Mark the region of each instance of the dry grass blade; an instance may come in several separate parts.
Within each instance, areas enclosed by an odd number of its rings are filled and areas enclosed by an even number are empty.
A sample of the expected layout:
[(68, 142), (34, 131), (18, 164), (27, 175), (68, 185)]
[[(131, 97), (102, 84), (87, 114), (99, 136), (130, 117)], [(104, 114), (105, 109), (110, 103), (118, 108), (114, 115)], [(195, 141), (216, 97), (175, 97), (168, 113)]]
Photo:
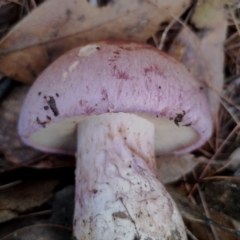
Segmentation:
[[(239, 123), (232, 131), (228, 136), (223, 142), (212, 157), (209, 161), (205, 168), (201, 174), (199, 178), (200, 179), (204, 178), (206, 175), (210, 166), (217, 156), (221, 151), (224, 147), (226, 143), (228, 140), (229, 139), (235, 134), (237, 133), (235, 132), (239, 129), (240, 125)], [(197, 184), (195, 184), (189, 194), (189, 196), (193, 194), (194, 194), (195, 191), (197, 187)]]
[(228, 176), (208, 176), (210, 177), (205, 177), (199, 180), (202, 181), (209, 181), (213, 180), (211, 181), (218, 180), (235, 180), (239, 181), (240, 179), (240, 177)]

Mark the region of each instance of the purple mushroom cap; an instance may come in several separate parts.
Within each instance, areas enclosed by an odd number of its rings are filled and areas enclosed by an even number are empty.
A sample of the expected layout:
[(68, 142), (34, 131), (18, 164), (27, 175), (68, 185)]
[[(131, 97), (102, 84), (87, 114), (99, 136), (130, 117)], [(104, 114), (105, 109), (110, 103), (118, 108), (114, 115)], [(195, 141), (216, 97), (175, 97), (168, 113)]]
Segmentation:
[(146, 44), (118, 41), (102, 41), (73, 49), (52, 63), (38, 78), (27, 95), (21, 113), (18, 126), (20, 136), (26, 144), (45, 151), (74, 154), (76, 149), (76, 125), (90, 115), (97, 115), (105, 113), (133, 113), (149, 120), (155, 124), (155, 149), (156, 155), (171, 152), (178, 154), (191, 151), (203, 145), (212, 133), (213, 125), (206, 98), (203, 88), (197, 83), (181, 63), (159, 50)]

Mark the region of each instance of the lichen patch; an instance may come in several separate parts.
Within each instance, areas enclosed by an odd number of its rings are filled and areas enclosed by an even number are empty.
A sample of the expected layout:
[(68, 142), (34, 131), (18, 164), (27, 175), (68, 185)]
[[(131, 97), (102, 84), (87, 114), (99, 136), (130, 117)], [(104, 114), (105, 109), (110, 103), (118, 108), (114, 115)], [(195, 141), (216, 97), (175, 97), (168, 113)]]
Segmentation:
[(79, 61), (74, 61), (69, 67), (69, 72), (73, 72), (71, 71), (75, 70), (79, 63)]
[(66, 80), (68, 76), (68, 72), (64, 71), (66, 72), (63, 72), (62, 77), (63, 80)]
[(95, 44), (90, 44), (92, 45), (83, 46), (85, 47), (80, 48), (78, 55), (78, 56), (82, 57), (86, 57), (89, 56), (97, 51), (99, 51), (100, 47), (99, 46)]

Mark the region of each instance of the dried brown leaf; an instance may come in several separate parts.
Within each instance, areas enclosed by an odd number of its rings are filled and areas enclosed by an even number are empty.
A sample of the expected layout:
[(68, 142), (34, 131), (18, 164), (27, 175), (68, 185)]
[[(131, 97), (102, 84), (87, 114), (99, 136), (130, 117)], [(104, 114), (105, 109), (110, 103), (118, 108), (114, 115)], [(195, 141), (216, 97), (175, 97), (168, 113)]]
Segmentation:
[(71, 167), (75, 167), (75, 157), (71, 156), (50, 155), (49, 155), (48, 155), (45, 157), (40, 159), (42, 160), (38, 161), (33, 161), (33, 162), (28, 164), (29, 167), (37, 169), (47, 169), (62, 168)]
[(178, 35), (170, 49), (169, 53), (182, 62), (189, 70), (192, 73), (196, 80), (200, 82), (203, 86), (207, 86), (206, 90), (209, 100), (211, 111), (213, 116), (216, 117), (219, 109), (219, 94), (221, 94), (224, 76), (223, 74), (224, 64), (224, 55), (223, 46), (226, 35), (227, 23), (223, 7), (223, 0), (213, 0), (209, 1), (200, 1), (196, 8), (191, 21), (198, 29), (197, 34), (185, 26)]
[[(28, 211), (10, 222), (9, 221), (1, 224), (0, 227), (1, 231), (0, 232), (0, 240), (6, 236), (13, 236), (12, 233), (18, 233), (24, 229), (32, 229), (33, 225), (44, 226), (63, 226), (67, 227), (71, 229), (73, 225), (74, 202), (74, 198), (75, 186), (71, 185), (66, 187), (55, 193), (53, 198), (52, 198), (40, 208), (45, 209), (46, 205), (48, 210), (44, 210), (42, 211), (38, 209), (33, 209), (32, 211)], [(65, 240), (70, 239), (72, 238), (65, 238)], [(22, 240), (26, 240), (23, 236)], [(59, 238), (57, 238), (51, 238), (55, 240)], [(36, 240), (33, 237), (32, 240)], [(51, 209), (48, 208), (51, 207)], [(59, 230), (61, 233), (60, 229)]]
[(0, 151), (4, 153), (6, 159), (12, 163), (16, 163), (28, 160), (35, 157), (39, 156), (40, 152), (36, 151), (33, 149), (24, 145), (21, 141), (18, 135), (17, 130), (17, 125), (19, 114), (19, 112), (26, 94), (29, 88), (30, 87), (24, 86), (18, 86), (20, 87), (15, 87), (3, 101), (1, 101), (0, 106)]
[(22, 5), (22, 0), (1, 0), (0, 3), (0, 8), (5, 5), (12, 3), (19, 4), (17, 5)]
[(33, 240), (65, 240), (69, 239), (70, 240), (72, 236), (72, 230), (63, 226), (62, 226), (47, 224), (38, 224), (40, 225), (35, 225), (26, 227), (15, 231), (7, 236), (4, 237), (0, 239), (1, 240), (12, 240), (16, 239)]
[(35, 168), (60, 168), (65, 167), (74, 166), (75, 162), (74, 158), (69, 156), (49, 155), (43, 154), (43, 153), (26, 146), (20, 139), (18, 135), (17, 128), (17, 124), (20, 110), (25, 97), (27, 92), (29, 88), (28, 86), (21, 85), (19, 86), (15, 86), (14, 88), (3, 101), (0, 102), (0, 152), (4, 153), (5, 159), (9, 162), (16, 164), (22, 164)]
[[(0, 169), (0, 173), (8, 170), (9, 169), (23, 166), (29, 166), (35, 168), (57, 168), (73, 166), (75, 162), (74, 159), (68, 156), (48, 155), (42, 153), (30, 147), (27, 147), (20, 139), (18, 135), (17, 128), (17, 124), (20, 110), (24, 99), (29, 88), (30, 87), (22, 85), (20, 86), (15, 86), (5, 99), (0, 102), (0, 152), (4, 154), (4, 159), (0, 159), (0, 165), (5, 168)], [(5, 161), (7, 161), (19, 165), (11, 166), (7, 167)]]
[(178, 192), (177, 188), (167, 187), (168, 192), (170, 193), (178, 207), (184, 219), (184, 221), (188, 229), (196, 236), (198, 240), (203, 240), (207, 239), (216, 240), (213, 236), (209, 227), (212, 223), (215, 227), (219, 240), (224, 240), (229, 239), (234, 240), (238, 240), (238, 237), (236, 235), (238, 229), (234, 226), (232, 218), (227, 215), (222, 214), (210, 208), (210, 215), (211, 219), (207, 219), (201, 206), (197, 206), (192, 204), (188, 198)]
[(52, 196), (54, 188), (58, 185), (59, 181), (58, 179), (45, 180), (41, 179), (43, 180), (39, 180), (23, 181), (22, 183), (15, 186), (0, 190), (0, 222), (4, 222), (16, 217), (21, 213), (31, 209), (35, 207), (39, 207), (48, 200)]
[(192, 154), (184, 154), (186, 155), (178, 156), (162, 156), (158, 158), (157, 157), (157, 162), (158, 172), (162, 182), (166, 184), (175, 181), (179, 180), (182, 176), (188, 173), (194, 169), (204, 158), (197, 158)]
[(206, 201), (208, 204), (209, 208), (213, 209), (218, 212), (221, 212), (228, 215), (237, 220), (240, 221), (240, 218), (239, 211), (240, 213), (239, 197), (240, 182), (233, 179), (223, 179), (225, 180), (210, 181), (204, 182), (204, 192)]
[(94, 41), (109, 39), (123, 39), (139, 41), (145, 41), (157, 31), (160, 23), (171, 20), (172, 16), (177, 16), (189, 6), (190, 0), (181, 0), (177, 1), (171, 0), (167, 1), (163, 0), (134, 0), (130, 1), (126, 0), (117, 1), (113, 1), (106, 7), (98, 8), (90, 4), (85, 0), (52, 0), (44, 3), (21, 21), (0, 43), (0, 62), (1, 60), (0, 70), (6, 75), (23, 82), (29, 83), (35, 80), (38, 74), (50, 63), (55, 59), (70, 49), (77, 46)]
[[(218, 240), (225, 240), (227, 239), (236, 240), (240, 239), (236, 235), (237, 230), (232, 223), (231, 218), (223, 214), (219, 213), (215, 211), (210, 211), (211, 219), (213, 221), (218, 224), (219, 224), (217, 228), (213, 223), (213, 225), (215, 229), (217, 237), (218, 235)], [(192, 221), (188, 219), (185, 219), (185, 223), (187, 227), (190, 231), (194, 233), (194, 236), (196, 236), (198, 240), (207, 240), (205, 239), (212, 240), (216, 240), (216, 239), (213, 235), (209, 227), (210, 225), (206, 223), (204, 224), (197, 221)]]

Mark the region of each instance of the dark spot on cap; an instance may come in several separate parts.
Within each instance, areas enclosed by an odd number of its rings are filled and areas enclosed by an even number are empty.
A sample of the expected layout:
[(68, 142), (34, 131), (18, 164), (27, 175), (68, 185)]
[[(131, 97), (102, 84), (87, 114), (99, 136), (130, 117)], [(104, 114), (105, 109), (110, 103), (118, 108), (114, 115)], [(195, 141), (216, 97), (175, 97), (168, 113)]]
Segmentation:
[(45, 128), (45, 126), (47, 122), (45, 121), (41, 121), (37, 116), (36, 121), (36, 122), (44, 128)]
[(163, 71), (156, 65), (157, 66), (152, 66), (148, 68), (144, 68), (144, 75), (147, 76), (147, 75), (152, 73), (156, 75), (161, 76), (165, 78), (167, 77), (165, 76)]
[(131, 168), (131, 165), (129, 165), (129, 168)]
[(200, 87), (200, 90), (203, 90), (203, 87)]
[(79, 103), (81, 107), (86, 106), (88, 103), (88, 101), (84, 100), (80, 100)]
[(108, 99), (108, 95), (107, 90), (103, 88), (101, 91), (102, 96), (103, 96), (102, 100), (107, 100)]
[(71, 16), (72, 12), (70, 9), (67, 9), (66, 12), (66, 16), (69, 18)]
[(47, 115), (46, 118), (50, 121), (51, 121), (51, 117)]
[(42, 92), (38, 92), (39, 97), (40, 96)]
[(98, 50), (100, 50), (100, 47), (98, 46), (95, 48)]
[(156, 115), (157, 118), (160, 116)]
[(54, 97), (50, 96), (49, 95), (49, 100), (47, 102), (54, 115), (54, 116), (58, 116), (59, 114), (56, 104)]
[(59, 97), (59, 95), (60, 94), (56, 93), (56, 97)]
[(48, 106), (44, 106), (44, 110), (48, 110), (50, 108)]
[(47, 97), (45, 96), (42, 98), (47, 99)]
[(184, 116), (185, 116), (186, 113), (183, 109), (182, 113), (177, 113), (175, 119), (174, 118), (174, 122), (178, 127), (179, 125), (179, 123), (182, 122)]
[(94, 189), (92, 190), (95, 195), (98, 191), (97, 189), (96, 189)]
[(116, 65), (113, 66), (114, 77), (115, 75), (117, 79), (129, 80), (130, 78), (129, 74), (126, 72), (118, 69)]
[(94, 112), (95, 110), (95, 108), (90, 107), (86, 107), (85, 109), (85, 113), (88, 114), (90, 114)]
[(161, 86), (158, 86), (159, 89), (161, 89)]

